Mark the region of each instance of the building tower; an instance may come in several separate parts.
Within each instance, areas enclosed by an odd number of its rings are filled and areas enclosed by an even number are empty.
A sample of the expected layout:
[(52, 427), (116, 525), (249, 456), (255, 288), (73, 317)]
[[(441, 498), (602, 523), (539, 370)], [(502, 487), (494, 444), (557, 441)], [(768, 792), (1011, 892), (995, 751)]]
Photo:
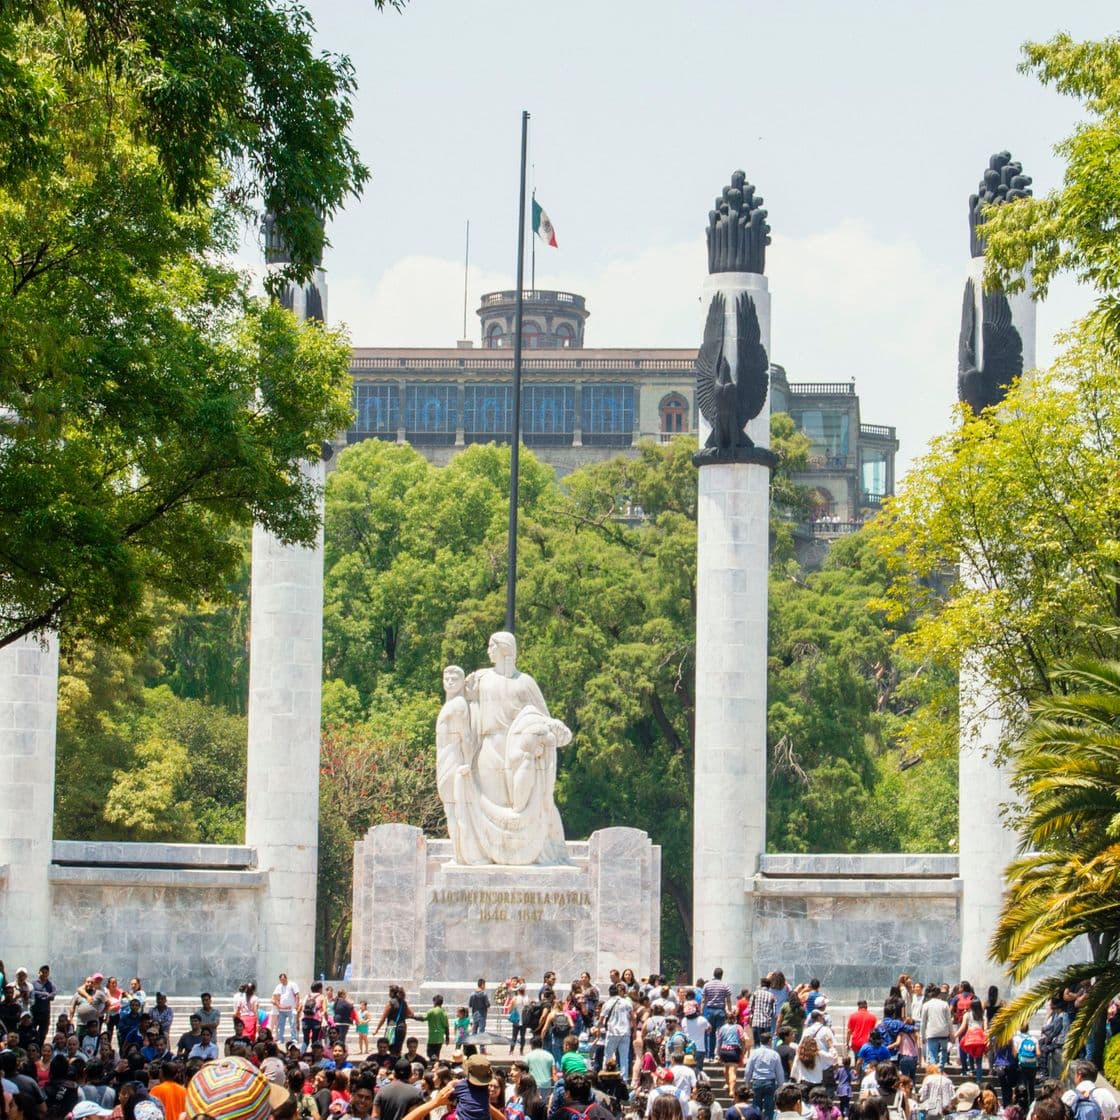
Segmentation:
[[(523, 294), (523, 313), (522, 328), (523, 346), (527, 349), (576, 349), (584, 346), (584, 325), (590, 313), (586, 309), (584, 297), (573, 293), (547, 290), (526, 290)], [(483, 294), (478, 313), (481, 321), (482, 345), (486, 349), (513, 348), (516, 291), (500, 291)]]
[[(978, 991), (1000, 980), (998, 967), (989, 959), (988, 945), (997, 923), (1005, 890), (1004, 871), (1016, 852), (1017, 836), (991, 808), (1013, 800), (1008, 767), (996, 761), (1004, 730), (998, 699), (986, 681), (978, 661), (968, 661), (960, 667), (959, 852), (961, 884), (961, 977), (969, 980)], [(1029, 289), (1009, 296), (999, 291), (984, 292), (983, 206), (1002, 204), (1028, 195), (1031, 181), (1006, 151), (992, 156), (977, 191), (969, 200), (970, 258), (963, 305), (958, 380), (959, 397), (975, 411), (1000, 403), (1010, 382), (1036, 365), (1036, 308)], [(961, 578), (976, 587), (979, 578), (962, 563)]]
[[(254, 526), (252, 541), (246, 843), (255, 849), (258, 866), (270, 876), (261, 898), (258, 980), (264, 992), (283, 971), (302, 986), (313, 978), (316, 919), (323, 596), (323, 542), (321, 526), (314, 547), (287, 546), (258, 524)], [(279, 301), (302, 319), (326, 317), (325, 275), (318, 268), (310, 284), (285, 288)], [(266, 263), (273, 269), (288, 262), (287, 252), (277, 239), (270, 219), (265, 219)], [(322, 518), (323, 459), (303, 463), (304, 473), (320, 487), (319, 513)]]
[(51, 908), (50, 866), (52, 855), (55, 750), (58, 680), (58, 639), (53, 632), (27, 636), (0, 650), (0, 944), (4, 945), (10, 973), (24, 964), (31, 972), (47, 959)]
[(764, 266), (769, 234), (766, 213), (743, 172), (735, 172), (709, 216), (708, 241), (709, 274), (704, 290), (708, 319), (696, 366), (700, 448), (695, 459), (699, 468), (697, 572), (693, 890), (693, 973), (707, 976), (719, 966), (733, 988), (750, 983), (754, 970), (752, 912), (745, 882), (756, 874), (765, 848), (767, 643), (770, 453), (768, 400), (770, 300)]

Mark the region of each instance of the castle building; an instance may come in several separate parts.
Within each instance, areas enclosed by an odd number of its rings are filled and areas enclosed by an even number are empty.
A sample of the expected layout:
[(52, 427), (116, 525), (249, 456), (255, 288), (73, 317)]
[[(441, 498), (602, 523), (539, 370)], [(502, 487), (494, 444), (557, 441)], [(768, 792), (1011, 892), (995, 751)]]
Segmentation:
[[(584, 327), (589, 314), (582, 296), (569, 292), (526, 290), (523, 297), (522, 442), (562, 476), (581, 466), (625, 453), (643, 439), (664, 441), (698, 429), (693, 368), (695, 349), (586, 348)], [(514, 290), (484, 294), (479, 308), (481, 347), (466, 339), (449, 348), (355, 347), (351, 359), (355, 421), (347, 433), (348, 444), (371, 438), (409, 443), (435, 464), (445, 464), (457, 450), (476, 442), (508, 442), (512, 434), (512, 394)], [(812, 519), (803, 528), (804, 535), (829, 538), (858, 526), (894, 488), (894, 458), (899, 446), (894, 427), (862, 423), (855, 381), (790, 382), (781, 366), (772, 366), (771, 411), (788, 413), (811, 441), (809, 468), (797, 477), (817, 498)]]

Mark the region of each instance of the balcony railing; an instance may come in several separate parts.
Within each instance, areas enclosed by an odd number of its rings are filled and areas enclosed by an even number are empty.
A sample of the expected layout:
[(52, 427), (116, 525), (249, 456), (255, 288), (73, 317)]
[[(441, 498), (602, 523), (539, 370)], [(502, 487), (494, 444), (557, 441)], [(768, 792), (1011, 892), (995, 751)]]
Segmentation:
[[(567, 304), (581, 310), (585, 304), (584, 297), (573, 293), (544, 290), (537, 290), (527, 289), (522, 292), (523, 303)], [(503, 291), (484, 294), (482, 298), (482, 307), (488, 307), (510, 304), (516, 301), (516, 290)]]
[(855, 383), (847, 382), (836, 383), (832, 382), (823, 382), (819, 383), (813, 382), (791, 382), (788, 387), (791, 395), (803, 395), (855, 396)]
[(887, 426), (860, 423), (860, 436), (878, 437), (892, 440), (896, 439), (896, 429), (892, 426)]

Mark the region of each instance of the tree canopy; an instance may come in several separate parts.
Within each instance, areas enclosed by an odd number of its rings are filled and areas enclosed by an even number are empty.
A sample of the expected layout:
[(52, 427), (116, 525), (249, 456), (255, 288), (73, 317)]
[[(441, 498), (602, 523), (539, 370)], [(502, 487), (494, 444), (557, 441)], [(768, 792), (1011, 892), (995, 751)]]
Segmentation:
[[(881, 518), (880, 549), (893, 574), (886, 605), (890, 615), (915, 614), (918, 622), (902, 643), (914, 661), (937, 663), (955, 671), (967, 657), (974, 664), (987, 696), (993, 696), (1004, 721), (1005, 748), (1024, 730), (1029, 703), (1062, 687), (1052, 668), (1080, 654), (1109, 658), (1118, 650), (1115, 627), (1120, 618), (1120, 543), (1120, 480), (1115, 469), (1120, 453), (1120, 377), (1095, 325), (1086, 323), (1073, 337), (1054, 368), (1013, 386), (1003, 404), (978, 416), (962, 413), (960, 426), (933, 441)], [(966, 708), (988, 714), (981, 697), (971, 696)]]
[(287, 541), (310, 541), (317, 527), (317, 494), (298, 466), (349, 421), (348, 347), (338, 332), (297, 324), (288, 313), (250, 298), (247, 278), (222, 264), (254, 206), (269, 208), (291, 252), (290, 276), (307, 276), (323, 250), (323, 223), (369, 176), (348, 139), (354, 78), (346, 58), (312, 52), (310, 19), (299, 5), (256, 0), (193, 4), (55, 0), (6, 4), (0, 11), (0, 187), (0, 418), (0, 646), (48, 626), (71, 638), (127, 642), (144, 629), (150, 592), (188, 601), (216, 590), (240, 560), (230, 529), (256, 519)]
[(1010, 290), (1021, 289), (1028, 271), (1039, 299), (1045, 296), (1054, 276), (1067, 272), (1093, 287), (1098, 297), (1094, 318), (1103, 332), (1100, 339), (1112, 347), (1120, 345), (1120, 242), (1115, 235), (1120, 213), (1120, 184), (1114, 171), (1120, 144), (1120, 36), (1079, 43), (1063, 32), (1045, 43), (1025, 43), (1020, 70), (1036, 73), (1042, 82), (1082, 101), (1088, 116), (1055, 150), (1067, 160), (1062, 186), (1044, 195), (1018, 200), (1012, 205), (988, 207), (985, 217), (986, 254), (993, 277)]

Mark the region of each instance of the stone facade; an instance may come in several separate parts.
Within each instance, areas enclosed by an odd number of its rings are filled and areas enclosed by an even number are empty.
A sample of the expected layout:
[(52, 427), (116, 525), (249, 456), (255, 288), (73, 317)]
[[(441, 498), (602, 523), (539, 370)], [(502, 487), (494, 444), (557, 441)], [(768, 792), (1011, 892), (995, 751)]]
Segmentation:
[(846, 1002), (886, 990), (903, 970), (925, 979), (958, 980), (961, 895), (958, 858), (953, 855), (770, 855), (761, 857), (758, 874), (748, 878), (746, 885), (752, 921), (755, 975), (734, 978), (734, 984), (753, 985), (761, 974), (777, 968), (801, 980), (817, 975), (832, 999)]
[(374, 826), (354, 848), (353, 989), (366, 992), (396, 980), (413, 992), (426, 983), (443, 990), (472, 987), (479, 975), (498, 980), (515, 973), (535, 978), (550, 968), (567, 978), (586, 968), (599, 978), (612, 967), (632, 966), (637, 973), (658, 967), (660, 956), (660, 850), (638, 829), (612, 828), (597, 831), (587, 842), (568, 842), (570, 866), (465, 866), (453, 864), (450, 841), (425, 839), (421, 830), (405, 825)]
[(74, 987), (90, 972), (109, 969), (125, 976), (140, 975), (150, 992), (193, 993), (206, 989), (225, 994), (257, 975), (258, 949), (261, 941), (260, 904), (268, 876), (255, 868), (253, 850), (240, 846), (55, 841), (49, 875), (50, 935), (28, 960), (31, 968), (48, 959), (53, 965), (54, 978), (63, 990)]

